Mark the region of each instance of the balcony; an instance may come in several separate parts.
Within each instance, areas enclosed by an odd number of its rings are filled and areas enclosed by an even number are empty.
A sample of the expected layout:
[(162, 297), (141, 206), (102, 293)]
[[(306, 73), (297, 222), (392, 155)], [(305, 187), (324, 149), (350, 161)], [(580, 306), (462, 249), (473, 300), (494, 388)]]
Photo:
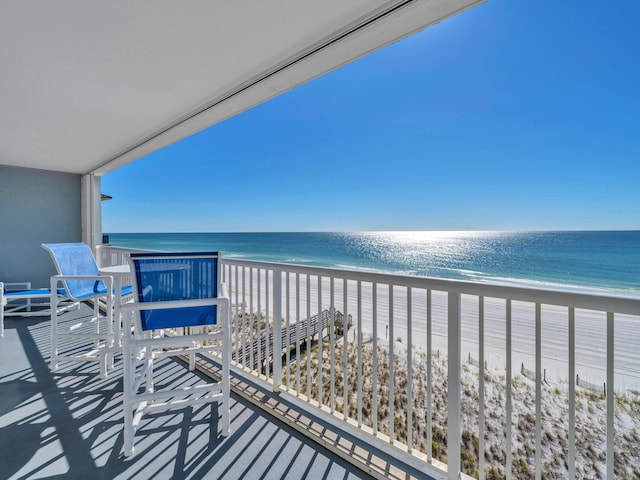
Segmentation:
[[(207, 435), (208, 412), (194, 412), (190, 429), (173, 427), (187, 417), (153, 417), (150, 436), (140, 440), (146, 453), (126, 462), (121, 458), (118, 380), (98, 381), (90, 368), (51, 375), (47, 368), (47, 319), (13, 321), (1, 350), (3, 394), (1, 418), (5, 450), (0, 477), (75, 476), (123, 477), (206, 476), (215, 471), (226, 477), (269, 476), (360, 476), (354, 465), (375, 476), (457, 478), (461, 472), (477, 478), (582, 477), (639, 477), (638, 434), (639, 300), (252, 262), (226, 261), (225, 273), (234, 301), (234, 374), (237, 381), (233, 441), (220, 443)], [(210, 5), (206, 11), (155, 7), (122, 22), (122, 4), (100, 10), (60, 9), (34, 11), (28, 7), (7, 9), (6, 30), (11, 46), (3, 57), (9, 103), (3, 140), (2, 203), (8, 227), (1, 235), (3, 247), (0, 262), (8, 276), (44, 282), (47, 273), (35, 252), (42, 241), (84, 241), (93, 247), (101, 241), (100, 176), (197, 131), (222, 121), (365, 54), (482, 2), (475, 0), (440, 0), (433, 2), (306, 2), (285, 2), (258, 15), (232, 3)], [(122, 263), (125, 251), (104, 248), (104, 263)], [(216, 367), (214, 358), (202, 360), (203, 375)], [(167, 50), (166, 24), (177, 32)], [(189, 381), (173, 374), (172, 364), (167, 364), (168, 380)], [(276, 451), (264, 438), (276, 438)]]
[[(98, 478), (119, 479), (206, 478), (233, 479), (266, 478), (318, 478), (365, 479), (369, 476), (328, 449), (300, 434), (290, 424), (304, 422), (309, 431), (323, 432), (326, 443), (331, 432), (337, 431), (332, 425), (311, 412), (305, 416), (296, 414), (297, 408), (267, 389), (247, 380), (240, 371), (235, 373), (231, 407), (232, 433), (227, 439), (218, 435), (216, 404), (149, 415), (137, 437), (137, 455), (125, 459), (123, 454), (122, 413), (122, 362), (117, 361), (115, 370), (104, 380), (99, 379), (96, 364), (62, 364), (55, 374), (49, 370), (50, 328), (48, 317), (11, 317), (6, 321), (7, 329), (0, 343), (0, 422), (2, 453), (0, 479), (37, 478)], [(188, 386), (196, 378), (174, 360), (167, 359), (160, 367), (161, 380), (176, 386)], [(374, 450), (367, 453), (370, 461), (378, 461), (377, 468), (400, 472), (397, 461)], [(331, 443), (342, 448), (351, 448), (358, 439), (351, 436), (334, 434)], [(91, 315), (92, 309), (84, 305), (83, 310), (68, 312), (65, 316)], [(200, 361), (199, 368), (209, 374), (217, 370), (210, 362)], [(265, 410), (279, 411), (278, 419)], [(413, 479), (420, 473), (414, 470)]]
[[(359, 439), (355, 444), (387, 453), (405, 464), (400, 469), (413, 467), (432, 478), (458, 478), (459, 471), (474, 478), (630, 478), (640, 474), (640, 458), (635, 451), (640, 425), (640, 337), (637, 326), (640, 316), (640, 299), (543, 290), (444, 280), (225, 259), (223, 270), (233, 306), (233, 372), (251, 378), (294, 403), (302, 412), (311, 412)], [(123, 263), (128, 250), (102, 246), (100, 253), (102, 264)], [(361, 455), (335, 451), (358, 466)], [(327, 444), (331, 441), (310, 433), (313, 440)]]
[[(234, 392), (232, 437), (224, 441), (215, 435), (209, 408), (152, 416), (139, 434), (140, 455), (125, 461), (122, 456), (120, 380), (118, 369), (106, 380), (98, 380), (94, 367), (70, 367), (55, 375), (48, 371), (48, 317), (10, 320), (1, 352), (3, 400), (0, 424), (4, 430), (2, 478), (100, 475), (111, 478), (205, 477), (214, 470), (226, 479), (276, 475), (303, 478), (321, 471), (328, 477), (458, 478), (458, 472), (477, 478), (593, 478), (631, 478), (638, 475), (637, 441), (640, 416), (638, 359), (640, 300), (421, 278), (243, 261), (226, 259), (223, 270), (234, 307)], [(99, 251), (102, 264), (122, 264), (129, 250), (102, 246)], [(190, 382), (172, 360), (163, 365), (169, 382)], [(216, 374), (216, 358), (203, 358), (199, 365), (202, 374)]]

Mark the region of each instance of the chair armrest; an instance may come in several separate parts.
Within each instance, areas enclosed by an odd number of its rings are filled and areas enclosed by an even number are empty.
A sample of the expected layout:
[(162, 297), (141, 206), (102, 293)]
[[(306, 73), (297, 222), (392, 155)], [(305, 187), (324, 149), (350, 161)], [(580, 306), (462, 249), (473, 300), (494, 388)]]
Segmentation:
[(82, 275), (68, 276), (62, 275), (53, 275), (51, 278), (52, 282), (55, 279), (59, 281), (66, 280), (97, 280), (95, 281), (103, 280), (107, 280), (112, 282), (114, 277), (106, 275), (94, 275), (96, 276)]
[(229, 307), (229, 301), (228, 297), (218, 297), (214, 299), (201, 299), (183, 300), (165, 301), (134, 303), (129, 303), (125, 304), (121, 307), (123, 311), (154, 310), (165, 309), (182, 308), (219, 305)]
[[(111, 293), (112, 296), (113, 292), (113, 277), (105, 275), (77, 275), (73, 276), (67, 275), (54, 275), (50, 277), (50, 287), (52, 293), (58, 291), (58, 283), (63, 281), (70, 280), (92, 280), (97, 282), (102, 281), (105, 283), (106, 291)], [(91, 298), (95, 296), (104, 295), (97, 292), (95, 293), (97, 294), (87, 298)], [(70, 295), (69, 296), (71, 298), (75, 298)]]
[(30, 282), (0, 282), (0, 288), (3, 284), (5, 290), (30, 290), (32, 286)]
[[(151, 311), (167, 309), (183, 309), (193, 307), (219, 306), (222, 310), (222, 314), (219, 319), (222, 327), (229, 327), (230, 317), (230, 302), (228, 297), (218, 297), (216, 298), (164, 301), (127, 303), (121, 307), (121, 311), (126, 317), (134, 312), (141, 311)], [(142, 327), (139, 323), (139, 317), (136, 321), (136, 330), (140, 330)]]

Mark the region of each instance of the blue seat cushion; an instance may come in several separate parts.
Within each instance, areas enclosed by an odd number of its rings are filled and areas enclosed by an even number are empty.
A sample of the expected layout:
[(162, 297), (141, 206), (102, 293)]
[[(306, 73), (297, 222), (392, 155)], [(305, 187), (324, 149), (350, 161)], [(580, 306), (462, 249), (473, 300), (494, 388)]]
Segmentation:
[[(43, 298), (50, 297), (51, 292), (50, 289), (31, 289), (27, 290), (4, 290), (4, 297), (9, 298)], [(58, 295), (66, 296), (66, 293), (64, 289), (58, 289), (57, 291)]]

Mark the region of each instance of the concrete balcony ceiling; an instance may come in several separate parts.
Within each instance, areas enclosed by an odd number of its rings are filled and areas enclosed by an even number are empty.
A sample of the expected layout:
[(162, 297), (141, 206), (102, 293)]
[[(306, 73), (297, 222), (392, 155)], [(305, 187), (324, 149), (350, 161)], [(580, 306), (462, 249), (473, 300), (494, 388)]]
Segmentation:
[(10, 0), (0, 4), (0, 105), (0, 164), (76, 173), (105, 173), (239, 113), (355, 59), (475, 5), (483, 0), (327, 0), (225, 1), (195, 0), (190, 2), (113, 0), (105, 3), (73, 0), (29, 2)]

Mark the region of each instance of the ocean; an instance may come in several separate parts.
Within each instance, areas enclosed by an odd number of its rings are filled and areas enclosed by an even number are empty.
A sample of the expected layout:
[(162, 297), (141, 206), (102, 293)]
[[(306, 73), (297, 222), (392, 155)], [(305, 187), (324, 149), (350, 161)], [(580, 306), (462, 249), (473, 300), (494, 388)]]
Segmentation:
[(441, 232), (417, 231), (413, 232), (362, 232), (354, 233), (286, 232), (278, 233), (109, 233), (109, 243), (114, 246), (155, 250), (189, 251), (208, 250), (221, 251), (225, 257), (252, 260), (371, 271), (547, 288), (557, 288), (640, 296), (640, 231), (524, 232)]

